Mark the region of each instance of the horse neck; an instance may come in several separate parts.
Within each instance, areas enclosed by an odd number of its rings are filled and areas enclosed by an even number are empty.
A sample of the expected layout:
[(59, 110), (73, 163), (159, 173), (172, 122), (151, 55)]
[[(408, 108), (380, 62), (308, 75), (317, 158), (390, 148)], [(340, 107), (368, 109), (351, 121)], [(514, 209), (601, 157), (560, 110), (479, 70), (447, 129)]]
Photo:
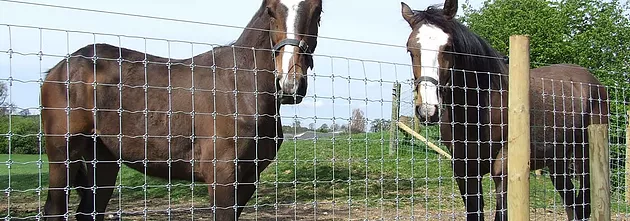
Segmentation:
[(246, 66), (252, 66), (248, 69), (268, 70), (272, 71), (275, 70), (275, 64), (272, 52), (271, 34), (269, 30), (270, 28), (270, 18), (265, 12), (265, 7), (261, 6), (257, 13), (254, 15), (246, 27), (236, 41), (232, 44), (234, 52), (246, 57), (246, 59), (253, 62), (246, 62)]
[[(240, 58), (243, 63), (239, 65), (242, 69), (258, 70), (256, 74), (248, 72), (246, 77), (239, 76), (239, 87), (255, 87), (257, 93), (272, 94), (276, 91), (275, 76), (272, 74), (275, 69), (275, 63), (271, 49), (270, 19), (264, 12), (262, 7), (254, 16), (236, 41), (232, 44), (235, 55)], [(244, 107), (257, 109), (267, 114), (271, 114), (278, 111), (279, 106), (274, 98), (272, 102), (266, 102), (268, 96), (262, 96), (263, 98), (259, 98), (259, 102), (257, 107)]]
[[(493, 96), (498, 96), (497, 92), (489, 94), (488, 90), (494, 91), (507, 90), (507, 64), (501, 59), (496, 59), (502, 57), (500, 53), (491, 48), (484, 48), (478, 49), (474, 52), (462, 52), (464, 55), (455, 56), (455, 61), (454, 72), (451, 81), (452, 85), (449, 86), (448, 92), (443, 94), (443, 100), (446, 105), (455, 107), (470, 106), (488, 107)], [(484, 108), (473, 114), (468, 113), (465, 111), (457, 111), (448, 119), (453, 122), (468, 123), (488, 123), (488, 109)], [(475, 54), (483, 56), (471, 56), (465, 54)]]
[[(507, 87), (506, 80), (507, 80), (508, 68), (507, 64), (503, 61), (503, 55), (494, 49), (489, 47), (487, 48), (478, 48), (470, 51), (458, 52), (462, 55), (456, 55), (453, 69), (464, 72), (467, 80), (465, 81), (467, 84), (474, 83), (479, 83), (479, 85), (473, 86), (486, 90), (488, 89), (499, 90), (503, 89)], [(471, 85), (466, 85), (462, 82), (453, 82), (453, 86), (468, 87)]]
[(507, 66), (503, 59), (504, 55), (503, 55), (495, 49), (487, 42), (479, 36), (460, 23), (455, 23), (453, 30), (454, 30), (453, 37), (457, 39), (455, 45), (455, 51), (459, 54), (455, 56), (455, 68), (458, 70), (465, 70), (468, 75), (481, 75), (486, 74), (491, 76), (491, 84), (482, 89), (499, 89), (505, 85), (500, 85), (498, 81), (503, 81), (500, 76), (507, 74), (508, 70)]
[(263, 4), (259, 9), (252, 18), (239, 37), (239, 38), (232, 44), (239, 47), (243, 47), (261, 49), (267, 49), (271, 50), (270, 32), (271, 22), (269, 16), (265, 12), (265, 8)]

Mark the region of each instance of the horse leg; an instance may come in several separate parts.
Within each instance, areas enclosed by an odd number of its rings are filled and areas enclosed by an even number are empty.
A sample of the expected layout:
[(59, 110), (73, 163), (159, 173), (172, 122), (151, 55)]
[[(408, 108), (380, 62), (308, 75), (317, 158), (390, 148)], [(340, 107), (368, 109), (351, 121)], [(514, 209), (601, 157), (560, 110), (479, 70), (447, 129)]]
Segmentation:
[(575, 212), (575, 206), (574, 202), (575, 198), (575, 190), (568, 170), (569, 160), (565, 158), (563, 159), (557, 159), (553, 161), (549, 167), (550, 171), (550, 177), (553, 184), (555, 188), (560, 195), (563, 201), (567, 215), (569, 220), (573, 220)]
[[(277, 151), (280, 147), (282, 143), (282, 139), (276, 143), (276, 141), (269, 139), (260, 139), (258, 146), (259, 151), (256, 158), (259, 160), (255, 163), (248, 164), (249, 172), (244, 174), (244, 178), (243, 176), (242, 181), (238, 186), (238, 203), (239, 207), (237, 210), (237, 215), (239, 218), (244, 208), (258, 187), (256, 183), (260, 181), (260, 174), (271, 164), (272, 160), (276, 158)], [(279, 128), (275, 135), (271, 136), (277, 136), (277, 134), (282, 134), (281, 128), (282, 128), (280, 123), (277, 128)], [(275, 149), (269, 148), (265, 147), (275, 147)], [(264, 147), (266, 148), (259, 148)]]
[(467, 212), (467, 221), (478, 220), (484, 221), (484, 214), (483, 210), (484, 204), (482, 193), (482, 180), (478, 171), (479, 166), (477, 160), (454, 159), (454, 173), (460, 192), (462, 199), (464, 202)]
[[(92, 162), (86, 162), (87, 168), (87, 188), (95, 188), (92, 190), (87, 190), (85, 194), (81, 198), (76, 219), (79, 220), (104, 220), (104, 213), (113, 192), (118, 172), (120, 167), (115, 161), (117, 160), (109, 150), (104, 145), (101, 140), (97, 140), (96, 153), (93, 147), (88, 147), (86, 150), (86, 161), (91, 161), (96, 158), (93, 165)], [(94, 180), (96, 177), (96, 183)]]
[(507, 173), (507, 153), (503, 147), (495, 159), (493, 165), (492, 174), (495, 185), (495, 196), (496, 200), (495, 215), (495, 221), (508, 221), (507, 210)]
[[(79, 161), (83, 155), (83, 151), (84, 137), (74, 136), (69, 138), (67, 146), (66, 141), (64, 137), (46, 137), (46, 147), (49, 160), (49, 186), (47, 198), (44, 208), (44, 216), (46, 220), (66, 220), (69, 214), (68, 205), (70, 191), (72, 186), (77, 186), (75, 182), (78, 173), (82, 166), (82, 162)], [(77, 190), (81, 195), (85, 195), (85, 191), (79, 187)], [(79, 175), (79, 180), (85, 178)]]
[(248, 171), (243, 171), (241, 180), (238, 185), (238, 208), (236, 212), (238, 217), (240, 217), (242, 212), (245, 208), (245, 206), (256, 190), (256, 186), (255, 182), (259, 181), (260, 173), (269, 165), (269, 161), (259, 161), (257, 169), (255, 164), (251, 163), (251, 165), (246, 165)]
[(495, 188), (496, 192), (495, 195), (496, 199), (495, 216), (495, 221), (506, 221), (508, 220), (507, 211), (507, 183), (508, 183), (506, 178), (507, 178), (506, 174), (504, 175), (500, 175), (497, 177), (493, 177), (493, 180), (495, 184)]
[(591, 213), (590, 196), (590, 175), (589, 152), (588, 140), (585, 136), (585, 145), (577, 144), (575, 150), (575, 166), (580, 186), (576, 200), (575, 204), (576, 218), (579, 220), (584, 220), (589, 218)]
[[(237, 204), (235, 194), (236, 170), (235, 172), (236, 167), (233, 160), (220, 159), (216, 159), (215, 163), (205, 163), (201, 164), (201, 169), (203, 172), (205, 181), (208, 185), (208, 192), (215, 217), (214, 220), (228, 221), (237, 219), (237, 212), (235, 207)], [(231, 145), (219, 145), (220, 141), (216, 141), (216, 147), (227, 146)]]

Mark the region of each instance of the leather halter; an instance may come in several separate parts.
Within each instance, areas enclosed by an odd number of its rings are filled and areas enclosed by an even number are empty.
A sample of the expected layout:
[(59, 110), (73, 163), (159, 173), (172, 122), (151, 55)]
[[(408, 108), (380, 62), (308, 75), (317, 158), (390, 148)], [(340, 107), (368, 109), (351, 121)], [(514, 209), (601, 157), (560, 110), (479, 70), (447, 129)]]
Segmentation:
[(284, 39), (274, 46), (273, 49), (272, 49), (274, 53), (276, 53), (282, 48), (285, 46), (290, 45), (300, 48), (301, 52), (303, 53), (307, 53), (308, 51), (308, 45), (305, 40), (289, 39)]
[(420, 76), (419, 78), (415, 80), (415, 84), (418, 85), (423, 82), (428, 82), (433, 84), (437, 86), (439, 84), (438, 80), (432, 77), (426, 76)]

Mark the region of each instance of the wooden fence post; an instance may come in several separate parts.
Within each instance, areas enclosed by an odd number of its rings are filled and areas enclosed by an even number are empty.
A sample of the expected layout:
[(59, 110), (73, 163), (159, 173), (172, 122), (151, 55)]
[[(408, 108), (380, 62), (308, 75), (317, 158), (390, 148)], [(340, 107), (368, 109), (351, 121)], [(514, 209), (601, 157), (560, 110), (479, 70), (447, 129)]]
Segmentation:
[(590, 175), (591, 189), (591, 216), (594, 221), (602, 221), (611, 219), (610, 206), (610, 182), (609, 159), (608, 132), (608, 125), (604, 124), (596, 124), (588, 126), (589, 142)]
[(626, 144), (625, 173), (625, 198), (627, 203), (630, 203), (630, 111), (628, 111), (627, 114), (626, 138)]
[(389, 147), (389, 154), (390, 156), (395, 155), (397, 146), (397, 128), (398, 130), (397, 124), (400, 114), (399, 116), (400, 104), (400, 93), (401, 85), (399, 82), (395, 82), (393, 87), (392, 100), (392, 113), (390, 125), (390, 133), (389, 140), (390, 138)]
[(530, 97), (529, 99), (530, 75), (529, 37), (521, 35), (510, 36), (509, 58), (510, 56), (509, 69), (508, 125), (508, 189), (507, 193), (508, 201), (508, 219), (512, 221), (530, 221), (529, 207), (530, 203), (529, 199), (530, 147)]

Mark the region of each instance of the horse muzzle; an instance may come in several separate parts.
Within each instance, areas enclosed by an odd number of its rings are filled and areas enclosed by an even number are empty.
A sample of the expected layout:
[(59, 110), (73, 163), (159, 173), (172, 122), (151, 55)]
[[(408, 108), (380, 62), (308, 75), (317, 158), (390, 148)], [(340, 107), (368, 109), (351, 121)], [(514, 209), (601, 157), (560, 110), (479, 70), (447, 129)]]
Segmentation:
[(278, 88), (282, 88), (281, 89), (278, 94), (281, 104), (297, 104), (301, 103), (306, 94), (307, 82), (306, 78), (301, 78), (293, 80), (294, 79), (288, 80), (284, 80), (286, 81), (280, 80), (278, 82)]
[(422, 123), (432, 125), (438, 123), (439, 119), (439, 110), (437, 105), (429, 104), (423, 104), (416, 106), (416, 115), (420, 121), (420, 123)]

